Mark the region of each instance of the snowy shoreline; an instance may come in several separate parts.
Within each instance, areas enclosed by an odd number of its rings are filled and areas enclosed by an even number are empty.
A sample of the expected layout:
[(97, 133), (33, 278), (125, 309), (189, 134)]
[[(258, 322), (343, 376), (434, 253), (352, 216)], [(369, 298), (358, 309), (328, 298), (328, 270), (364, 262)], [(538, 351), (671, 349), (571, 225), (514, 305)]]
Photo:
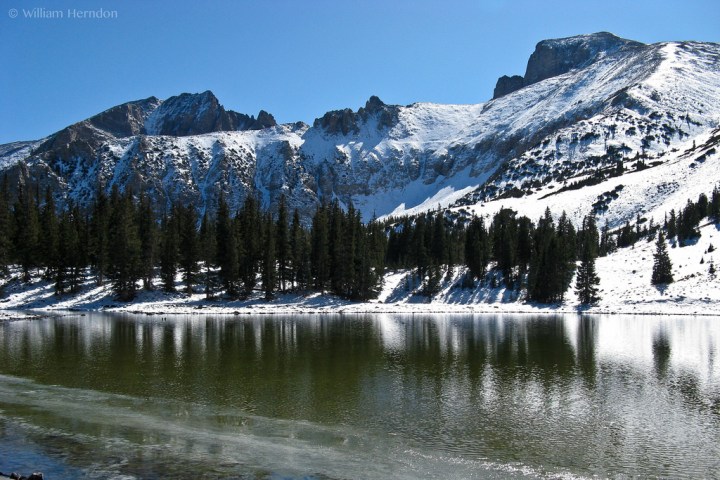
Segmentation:
[[(314, 292), (278, 293), (272, 301), (265, 300), (261, 291), (254, 292), (250, 298), (242, 300), (206, 299), (204, 293), (167, 293), (160, 290), (140, 290), (134, 302), (124, 303), (115, 301), (110, 284), (97, 287), (90, 275), (86, 276), (77, 294), (55, 295), (53, 283), (36, 276), (28, 283), (20, 282), (18, 270), (13, 275), (14, 279), (4, 284), (4, 293), (0, 303), (0, 322), (25, 312), (35, 316), (66, 312), (108, 312), (144, 315), (222, 315), (369, 314), (542, 314), (720, 316), (720, 278), (708, 273), (708, 265), (701, 259), (712, 260), (708, 252), (712, 243), (719, 243), (718, 229), (713, 225), (707, 224), (701, 227), (702, 236), (692, 245), (669, 249), (675, 282), (666, 286), (654, 287), (650, 280), (655, 242), (640, 241), (633, 248), (623, 248), (597, 260), (597, 269), (600, 280), (600, 303), (590, 308), (581, 307), (572, 286), (566, 293), (564, 303), (557, 305), (546, 305), (527, 302), (523, 292), (505, 289), (501, 282), (476, 283), (473, 288), (460, 288), (466, 268), (454, 267), (450, 275), (444, 276), (437, 295), (430, 297), (419, 295), (420, 286), (413, 270), (390, 271), (385, 274), (382, 289), (377, 299), (366, 302), (354, 302), (331, 295)], [(181, 278), (177, 278), (178, 291), (182, 288)]]

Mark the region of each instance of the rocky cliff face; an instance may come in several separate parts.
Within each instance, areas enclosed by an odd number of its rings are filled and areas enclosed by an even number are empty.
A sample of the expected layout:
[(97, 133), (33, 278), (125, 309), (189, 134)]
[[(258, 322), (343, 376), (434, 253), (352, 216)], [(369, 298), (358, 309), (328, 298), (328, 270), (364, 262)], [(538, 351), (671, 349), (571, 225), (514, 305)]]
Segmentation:
[(635, 48), (643, 48), (645, 44), (620, 38), (608, 32), (602, 32), (593, 34), (557, 39), (543, 40), (537, 44), (528, 61), (525, 76), (504, 76), (498, 79), (493, 98), (498, 98), (540, 81), (566, 73), (572, 70), (584, 67), (604, 56), (612, 55), (620, 51)]
[(211, 91), (207, 91), (200, 94), (182, 94), (168, 99), (161, 103), (148, 117), (144, 125), (146, 134), (151, 135), (185, 136), (202, 134), (221, 131), (256, 130), (276, 125), (274, 118), (265, 111), (261, 111), (257, 119), (248, 115), (226, 110)]

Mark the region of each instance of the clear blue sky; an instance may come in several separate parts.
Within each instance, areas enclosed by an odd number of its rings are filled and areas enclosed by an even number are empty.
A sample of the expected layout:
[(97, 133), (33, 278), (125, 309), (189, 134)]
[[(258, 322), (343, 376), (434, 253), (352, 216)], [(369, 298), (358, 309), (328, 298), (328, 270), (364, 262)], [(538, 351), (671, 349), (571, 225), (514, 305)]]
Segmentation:
[[(247, 0), (223, 1), (75, 0), (71, 1), (3, 0), (0, 15), (0, 51), (3, 60), (0, 78), (0, 143), (41, 138), (65, 126), (126, 101), (154, 96), (165, 98), (183, 92), (213, 91), (225, 107), (252, 115), (265, 108), (280, 122), (303, 120), (308, 123), (328, 110), (361, 106), (374, 93), (387, 103), (407, 104), (419, 101), (446, 103), (478, 103), (490, 99), (497, 77), (504, 74), (521, 74), (537, 41), (603, 30), (647, 43), (670, 40), (720, 41), (720, 0), (604, 0), (526, 1), (492, 0)], [(100, 9), (117, 12), (117, 18), (95, 19), (68, 18), (68, 10)], [(35, 8), (63, 11), (64, 18), (27, 18), (25, 12)], [(11, 18), (11, 9), (17, 9), (18, 17)]]

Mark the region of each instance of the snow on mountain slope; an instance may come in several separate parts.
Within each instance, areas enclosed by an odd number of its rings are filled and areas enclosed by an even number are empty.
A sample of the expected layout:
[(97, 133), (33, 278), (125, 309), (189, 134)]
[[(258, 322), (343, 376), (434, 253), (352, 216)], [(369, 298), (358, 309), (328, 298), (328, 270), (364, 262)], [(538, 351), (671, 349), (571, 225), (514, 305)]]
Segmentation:
[[(565, 209), (585, 210), (595, 202), (613, 225), (634, 216), (640, 207), (630, 201), (649, 202), (660, 208), (650, 185), (670, 184), (668, 195), (691, 183), (674, 170), (672, 162), (688, 163), (680, 154), (704, 143), (720, 122), (720, 45), (692, 42), (644, 45), (603, 33), (540, 42), (528, 65), (528, 84), (488, 102), (475, 105), (442, 105), (419, 103), (406, 106), (386, 105), (374, 96), (358, 111), (347, 109), (329, 112), (309, 126), (300, 123), (276, 126), (271, 116), (262, 111), (257, 119), (224, 109), (211, 92), (126, 103), (72, 126), (33, 145), (0, 147), (0, 166), (13, 180), (35, 183), (54, 189), (59, 200), (66, 196), (85, 205), (99, 188), (119, 187), (148, 192), (162, 209), (170, 199), (195, 204), (200, 210), (213, 206), (221, 191), (235, 208), (248, 195), (258, 195), (271, 208), (283, 194), (306, 215), (322, 200), (338, 199), (343, 205), (353, 202), (366, 219), (376, 215), (404, 215), (448, 205), (474, 210), (493, 200), (540, 209), (547, 205), (561, 207), (564, 201), (591, 202), (582, 208), (571, 202)], [(624, 190), (619, 200), (597, 199), (621, 183), (639, 186)], [(567, 189), (579, 181), (587, 185), (574, 194), (546, 195)], [(610, 175), (622, 163), (622, 175)]]

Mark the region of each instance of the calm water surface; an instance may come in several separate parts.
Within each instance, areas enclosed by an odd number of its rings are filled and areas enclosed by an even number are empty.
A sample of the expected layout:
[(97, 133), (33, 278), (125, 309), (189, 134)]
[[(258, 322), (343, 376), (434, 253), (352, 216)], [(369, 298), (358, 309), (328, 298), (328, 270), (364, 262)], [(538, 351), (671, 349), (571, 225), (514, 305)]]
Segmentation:
[(605, 477), (720, 478), (720, 365), (715, 364), (720, 330), (719, 318), (530, 316), (412, 316), (402, 315), (262, 317), (166, 317), (92, 314), (0, 323), (0, 472), (43, 470), (47, 478), (344, 478), (564, 478)]

